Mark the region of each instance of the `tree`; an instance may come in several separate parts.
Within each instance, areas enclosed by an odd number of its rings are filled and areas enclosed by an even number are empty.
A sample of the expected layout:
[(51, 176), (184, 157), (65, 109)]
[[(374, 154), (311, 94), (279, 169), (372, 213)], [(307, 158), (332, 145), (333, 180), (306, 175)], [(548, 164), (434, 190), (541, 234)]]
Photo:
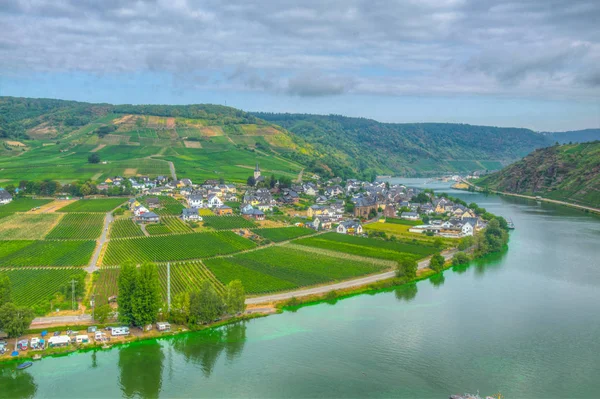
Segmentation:
[(245, 291), (241, 281), (239, 280), (232, 280), (225, 288), (225, 306), (227, 313), (231, 315), (243, 312), (246, 308), (245, 301)]
[(468, 263), (470, 259), (468, 255), (466, 253), (462, 252), (458, 252), (453, 256), (452, 261), (452, 265), (456, 266), (459, 265), (467, 264)]
[(377, 211), (374, 209), (372, 209), (370, 210), (368, 215), (369, 219), (372, 219), (376, 217), (377, 215)]
[(421, 218), (424, 224), (426, 224), (426, 225), (430, 223), (430, 219), (429, 216), (424, 214)]
[(137, 274), (137, 267), (131, 262), (125, 262), (121, 267), (118, 279), (119, 297), (118, 296), (119, 314), (119, 321), (129, 324), (133, 324), (134, 320), (133, 313), (133, 301), (135, 293)]
[(185, 324), (188, 322), (190, 315), (190, 294), (187, 292), (180, 292), (174, 296), (171, 305), (170, 316), (170, 320), (174, 323), (181, 324)]
[(88, 156), (88, 163), (94, 164), (98, 164), (100, 161), (100, 157), (97, 153), (93, 153)]
[(429, 267), (432, 270), (436, 272), (440, 272), (443, 268), (445, 261), (445, 259), (441, 254), (437, 253), (439, 254), (434, 254), (430, 260)]
[(276, 184), (277, 181), (274, 174), (273, 173), (270, 177), (269, 182), (269, 186), (270, 188), (274, 188)]
[(12, 184), (11, 184), (4, 186), (5, 191), (6, 191), (12, 195), (14, 196), (16, 191), (16, 187)]
[(224, 304), (222, 299), (214, 289), (208, 280), (204, 280), (201, 285), (200, 290), (190, 294), (190, 316), (195, 322), (208, 323), (213, 321), (223, 314), (224, 308)]
[(404, 259), (398, 263), (397, 273), (396, 273), (398, 277), (403, 277), (409, 280), (416, 278), (416, 274), (418, 267), (417, 261), (410, 259)]
[(0, 275), (0, 307), (7, 303), (12, 302), (11, 297), (11, 289), (10, 280), (8, 276), (6, 275)]
[(434, 246), (439, 249), (443, 247), (444, 246), (444, 242), (443, 241), (440, 237), (436, 237), (433, 242)]
[(422, 203), (426, 203), (430, 202), (430, 198), (426, 193), (422, 192), (417, 195), (412, 197), (411, 202)]
[(249, 176), (247, 180), (247, 185), (252, 187), (256, 185), (256, 181), (254, 177), (253, 176)]
[(112, 309), (109, 304), (105, 304), (95, 309), (94, 314), (95, 320), (101, 324), (104, 324), (109, 317), (112, 311)]
[(461, 238), (458, 245), (458, 249), (462, 251), (463, 251), (469, 248), (474, 244), (474, 240), (473, 236), (466, 236), (462, 238)]
[(18, 307), (12, 303), (5, 303), (0, 309), (0, 330), (4, 331), (8, 336), (13, 338), (21, 336), (29, 327), (34, 318), (34, 314), (31, 309), (24, 307)]
[(161, 304), (160, 285), (158, 273), (156, 265), (152, 263), (144, 263), (138, 270), (132, 305), (132, 310), (134, 325), (142, 327), (157, 321)]

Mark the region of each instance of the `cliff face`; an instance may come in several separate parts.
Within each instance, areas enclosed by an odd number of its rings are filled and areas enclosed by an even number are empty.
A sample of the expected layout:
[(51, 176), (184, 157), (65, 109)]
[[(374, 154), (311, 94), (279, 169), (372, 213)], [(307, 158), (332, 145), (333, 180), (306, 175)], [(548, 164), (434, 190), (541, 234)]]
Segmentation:
[(548, 198), (596, 207), (600, 206), (600, 140), (596, 142), (555, 146), (536, 150), (521, 160), (509, 166), (498, 172), (485, 177), (476, 182), (479, 186), (501, 191), (531, 195), (538, 195)]

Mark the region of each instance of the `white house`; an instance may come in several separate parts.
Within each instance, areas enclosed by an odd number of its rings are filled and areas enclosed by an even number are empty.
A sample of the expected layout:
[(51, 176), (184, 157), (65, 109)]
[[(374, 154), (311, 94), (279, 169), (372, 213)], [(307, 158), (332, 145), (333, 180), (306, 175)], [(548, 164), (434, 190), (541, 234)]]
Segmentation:
[(141, 205), (134, 208), (134, 214), (136, 217), (140, 217), (142, 214), (147, 213), (150, 211), (145, 207)]
[(203, 198), (202, 195), (196, 194), (191, 194), (187, 199), (188, 206), (191, 208), (198, 208), (202, 207), (203, 202)]
[(407, 220), (417, 220), (419, 219), (419, 215), (415, 212), (404, 212), (401, 214), (401, 218)]
[(186, 208), (182, 210), (182, 219), (185, 221), (202, 221), (203, 219), (199, 214), (198, 209), (196, 208)]
[(208, 198), (208, 207), (210, 208), (214, 208), (222, 206), (223, 204), (222, 200), (217, 196), (215, 195), (210, 195)]
[(4, 189), (0, 188), (0, 204), (7, 204), (11, 202), (12, 200), (12, 195)]
[(362, 226), (359, 221), (353, 220), (348, 220), (341, 222), (337, 227), (336, 231), (341, 234), (362, 234), (363, 230)]
[(474, 226), (472, 226), (470, 222), (466, 222), (468, 223), (463, 224), (462, 229), (461, 228), (463, 236), (472, 236), (474, 231)]

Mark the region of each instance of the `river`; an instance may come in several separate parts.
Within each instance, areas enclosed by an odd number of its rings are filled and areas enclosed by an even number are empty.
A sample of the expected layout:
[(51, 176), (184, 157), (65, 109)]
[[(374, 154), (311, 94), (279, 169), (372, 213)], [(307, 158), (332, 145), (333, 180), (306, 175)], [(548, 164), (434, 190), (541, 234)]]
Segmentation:
[(418, 180), (409, 180), (411, 184), (445, 191), (486, 208), (493, 213), (512, 218), (517, 228), (511, 234), (509, 250), (459, 269), (445, 271), (443, 276), (398, 289), (339, 300), (336, 304), (322, 303), (214, 330), (131, 344), (125, 347), (44, 359), (25, 371), (14, 372), (14, 364), (0, 366), (0, 397), (51, 397), (72, 398), (95, 397), (358, 397), (447, 398), (451, 393), (476, 392), (491, 394), (500, 392), (507, 398), (600, 398), (600, 218), (560, 206), (521, 199), (452, 191), (447, 183), (436, 182), (425, 186)]

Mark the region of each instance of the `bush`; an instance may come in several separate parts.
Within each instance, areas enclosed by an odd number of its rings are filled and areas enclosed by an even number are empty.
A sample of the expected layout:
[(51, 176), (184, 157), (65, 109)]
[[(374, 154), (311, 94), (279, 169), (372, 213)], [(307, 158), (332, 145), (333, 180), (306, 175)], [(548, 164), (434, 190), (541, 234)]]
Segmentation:
[(452, 259), (452, 265), (456, 266), (468, 263), (470, 260), (470, 258), (466, 253), (462, 252), (457, 252)]

